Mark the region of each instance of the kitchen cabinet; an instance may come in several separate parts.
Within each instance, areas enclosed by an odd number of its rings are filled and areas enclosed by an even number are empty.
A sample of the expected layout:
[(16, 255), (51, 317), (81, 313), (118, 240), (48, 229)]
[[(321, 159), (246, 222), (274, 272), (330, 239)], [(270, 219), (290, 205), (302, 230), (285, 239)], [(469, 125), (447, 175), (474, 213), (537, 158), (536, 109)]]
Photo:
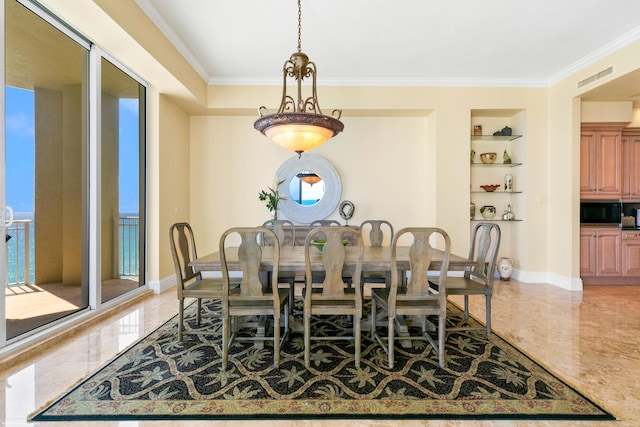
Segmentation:
[(640, 230), (636, 230), (632, 231), (622, 231), (622, 276), (640, 277)]
[(622, 123), (583, 123), (581, 130), (580, 161), (580, 193), (582, 199), (617, 199), (622, 197), (623, 187), (622, 142), (622, 130), (626, 124)]
[(621, 276), (622, 272), (621, 241), (622, 237), (622, 233), (620, 229), (616, 227), (581, 227), (580, 236), (580, 273), (582, 278), (583, 277)]
[(640, 128), (625, 128), (622, 132), (623, 160), (623, 193), (622, 198), (626, 200), (640, 200)]

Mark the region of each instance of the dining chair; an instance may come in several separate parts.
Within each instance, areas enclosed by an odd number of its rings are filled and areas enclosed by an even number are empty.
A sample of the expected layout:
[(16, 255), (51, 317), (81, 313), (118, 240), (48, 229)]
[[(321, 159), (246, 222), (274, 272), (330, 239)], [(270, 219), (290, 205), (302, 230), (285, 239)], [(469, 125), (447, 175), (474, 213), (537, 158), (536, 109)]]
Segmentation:
[[(447, 300), (447, 289), (446, 285), (451, 243), (448, 234), (440, 228), (424, 227), (410, 227), (402, 229), (396, 233), (391, 245), (391, 284), (389, 288), (378, 288), (372, 289), (372, 308), (371, 315), (372, 319), (376, 319), (378, 308), (386, 312), (388, 321), (386, 343), (378, 333), (376, 322), (372, 322), (371, 337), (379, 343), (388, 355), (388, 366), (393, 369), (395, 340), (420, 340), (427, 341), (437, 354), (440, 368), (445, 366), (445, 351)], [(409, 269), (410, 275), (405, 287), (399, 278), (397, 262), (397, 252), (398, 242), (412, 237), (409, 255)], [(429, 285), (428, 274), (434, 251), (431, 241), (436, 239), (444, 242), (443, 259), (437, 277), (438, 291), (434, 291)], [(396, 336), (395, 331), (396, 318), (400, 316), (413, 316), (419, 319), (422, 334)], [(430, 323), (427, 318), (429, 315), (438, 317), (437, 332), (437, 340), (433, 339), (427, 330)]]
[(491, 328), (491, 302), (495, 268), (501, 237), (501, 230), (498, 224), (486, 222), (479, 222), (473, 227), (468, 257), (476, 262), (476, 266), (471, 270), (465, 272), (463, 277), (447, 277), (447, 295), (464, 295), (464, 304), (463, 315), (466, 322), (469, 316), (469, 295), (484, 295), (486, 308), (485, 321), (485, 327), (472, 327), (468, 325), (448, 328), (448, 331), (471, 330), (475, 329), (486, 330), (486, 336), (490, 338)]
[(335, 220), (313, 220), (309, 225), (310, 229), (314, 227), (338, 226), (342, 226), (342, 225), (339, 221)]
[[(263, 226), (271, 229), (276, 236), (281, 246), (295, 246), (296, 238), (296, 229), (294, 223), (288, 220), (269, 220), (263, 223)], [(293, 309), (295, 293), (296, 275), (294, 272), (279, 271), (278, 284), (283, 283), (288, 285), (290, 292), (290, 299), (291, 303), (289, 308), (291, 313)], [(273, 241), (266, 235), (261, 235), (260, 238), (262, 246), (271, 246)]]
[[(339, 227), (343, 225), (337, 220), (313, 220), (309, 225), (308, 229), (309, 231), (315, 228), (322, 227)], [(317, 271), (312, 273), (313, 279), (313, 283), (321, 283), (324, 279), (324, 272), (319, 272)], [(352, 281), (349, 275), (345, 274), (343, 278), (348, 289), (352, 286)], [(321, 232), (317, 234), (316, 239), (325, 239), (325, 235)]]
[[(361, 235), (357, 229), (345, 226), (337, 227), (328, 226), (315, 228), (310, 230), (305, 240), (305, 257), (306, 285), (304, 291), (304, 356), (305, 366), (309, 369), (311, 358), (311, 340), (353, 340), (355, 344), (355, 365), (358, 369), (360, 365), (361, 341), (362, 295), (361, 277), (362, 273), (364, 248)], [(351, 319), (353, 326), (353, 336), (330, 336), (318, 333), (312, 336), (311, 319), (312, 315), (344, 315)], [(349, 276), (353, 281), (353, 291), (349, 292), (345, 287), (343, 272), (347, 251), (354, 251), (357, 258), (355, 269)], [(322, 268), (325, 273), (321, 288), (313, 288), (312, 259), (314, 259), (316, 272), (318, 257)], [(323, 234), (326, 240), (320, 258), (312, 252), (320, 250), (313, 246), (311, 241)], [(345, 239), (350, 241), (349, 246), (343, 245)]]
[[(233, 227), (224, 232), (220, 238), (219, 249), (223, 284), (222, 303), (222, 370), (226, 370), (228, 362), (229, 349), (234, 340), (239, 341), (273, 341), (274, 353), (274, 366), (278, 368), (280, 360), (280, 347), (289, 332), (288, 306), (290, 302), (288, 289), (281, 289), (276, 286), (269, 288), (266, 283), (262, 282), (260, 273), (263, 260), (263, 249), (259, 241), (261, 235), (272, 239), (272, 246), (273, 258), (268, 261), (272, 266), (272, 277), (273, 283), (278, 283), (280, 257), (280, 245), (276, 234), (270, 229), (266, 227)], [(268, 315), (273, 318), (273, 336), (239, 336), (240, 323), (238, 316), (258, 316), (264, 321)], [(239, 288), (234, 288), (229, 274), (228, 255), (229, 250), (236, 250), (242, 276)], [(237, 242), (239, 237), (240, 243), (239, 247), (230, 248), (226, 242), (230, 239)], [(284, 332), (281, 336), (280, 330), (281, 316), (284, 320)]]
[[(389, 246), (393, 240), (394, 232), (392, 224), (386, 220), (366, 220), (361, 223), (360, 228), (361, 233), (365, 242), (368, 241), (370, 246), (374, 247)], [(382, 284), (389, 286), (390, 282), (390, 272), (384, 271), (368, 271), (363, 274), (363, 283)]]
[[(197, 302), (196, 322), (200, 326), (202, 315), (202, 299), (208, 299), (221, 301), (223, 292), (223, 278), (203, 278), (201, 272), (195, 271), (189, 264), (197, 258), (197, 253), (194, 234), (190, 225), (184, 221), (170, 226), (169, 235), (170, 246), (177, 280), (177, 295), (179, 304), (178, 311), (178, 339), (182, 342), (184, 334), (203, 335), (217, 334), (215, 332), (187, 330), (184, 323), (184, 312), (185, 298), (195, 298)], [(236, 278), (230, 280), (231, 286), (238, 286), (240, 280)], [(213, 316), (221, 316), (219, 312)]]

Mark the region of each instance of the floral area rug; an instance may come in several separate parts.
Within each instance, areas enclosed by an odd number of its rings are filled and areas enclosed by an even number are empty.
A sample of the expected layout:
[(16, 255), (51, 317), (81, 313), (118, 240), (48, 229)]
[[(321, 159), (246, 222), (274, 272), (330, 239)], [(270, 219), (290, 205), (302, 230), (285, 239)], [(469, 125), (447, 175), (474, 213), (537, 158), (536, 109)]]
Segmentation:
[[(539, 419), (613, 420), (613, 416), (495, 334), (489, 340), (480, 332), (451, 332), (446, 341), (447, 367), (439, 368), (436, 353), (421, 341), (415, 341), (409, 349), (397, 343), (394, 369), (388, 369), (386, 352), (363, 331), (361, 367), (355, 369), (353, 341), (313, 341), (311, 366), (306, 370), (303, 359), (303, 334), (291, 332), (282, 346), (280, 368), (274, 368), (272, 346), (268, 341), (262, 349), (256, 349), (253, 342), (237, 342), (232, 347), (227, 371), (221, 371), (220, 337), (186, 335), (183, 342), (177, 341), (177, 320), (173, 318), (139, 341), (49, 405), (31, 416), (30, 421), (229, 419), (315, 418), (406, 419)], [(315, 318), (312, 324), (317, 334), (351, 334), (350, 324), (344, 316)], [(213, 330), (221, 325), (217, 319), (208, 319), (195, 326), (194, 303), (187, 319), (191, 328)], [(204, 307), (212, 313), (218, 309), (212, 301)]]

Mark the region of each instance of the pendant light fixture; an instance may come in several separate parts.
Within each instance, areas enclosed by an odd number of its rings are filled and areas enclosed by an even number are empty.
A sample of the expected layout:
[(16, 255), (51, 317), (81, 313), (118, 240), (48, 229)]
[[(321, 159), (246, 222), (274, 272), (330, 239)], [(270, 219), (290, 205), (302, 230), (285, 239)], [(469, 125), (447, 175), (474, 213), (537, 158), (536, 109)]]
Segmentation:
[[(259, 109), (260, 118), (254, 122), (254, 128), (262, 133), (284, 148), (294, 151), (300, 156), (302, 152), (307, 151), (320, 145), (344, 130), (344, 125), (340, 120), (341, 110), (333, 110), (332, 116), (323, 115), (318, 102), (316, 88), (316, 66), (301, 50), (301, 0), (298, 0), (298, 42), (297, 51), (284, 63), (283, 72), (283, 89), (280, 107), (276, 113), (268, 115), (263, 115), (267, 108), (262, 105)], [(312, 95), (305, 99), (302, 96), (302, 79), (312, 77)], [(297, 99), (287, 94), (287, 77), (295, 79), (297, 83)]]

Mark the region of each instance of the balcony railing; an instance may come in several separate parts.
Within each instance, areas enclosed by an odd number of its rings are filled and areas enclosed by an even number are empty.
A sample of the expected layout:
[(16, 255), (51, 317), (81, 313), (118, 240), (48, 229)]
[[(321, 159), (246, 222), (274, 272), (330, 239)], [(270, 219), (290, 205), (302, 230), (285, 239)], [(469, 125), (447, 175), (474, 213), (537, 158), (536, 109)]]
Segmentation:
[(28, 285), (33, 282), (32, 251), (32, 242), (31, 235), (33, 227), (31, 219), (17, 219), (13, 221), (12, 225), (6, 228), (7, 235), (12, 237), (6, 241), (7, 247), (7, 286), (15, 286)]
[[(6, 265), (7, 277), (6, 282), (8, 287), (28, 285), (34, 283), (33, 235), (33, 221), (29, 219), (16, 219), (12, 225), (6, 228), (6, 234), (12, 237), (6, 242), (7, 256)], [(119, 217), (115, 219), (114, 235), (114, 277), (137, 277), (139, 273), (139, 217)]]
[(139, 275), (139, 228), (140, 224), (139, 217), (119, 217), (115, 219), (116, 221), (114, 241), (118, 243), (114, 245), (114, 270), (116, 273), (116, 277), (133, 277)]

